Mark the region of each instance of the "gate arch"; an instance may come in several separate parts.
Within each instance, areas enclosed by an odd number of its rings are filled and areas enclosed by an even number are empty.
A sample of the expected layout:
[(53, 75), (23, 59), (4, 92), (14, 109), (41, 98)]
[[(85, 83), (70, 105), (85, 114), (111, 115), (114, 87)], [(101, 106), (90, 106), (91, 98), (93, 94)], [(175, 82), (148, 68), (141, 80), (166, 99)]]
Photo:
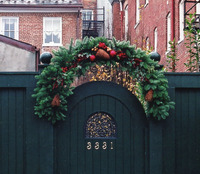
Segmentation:
[[(55, 162), (55, 169), (56, 173), (64, 173), (71, 174), (75, 173), (90, 174), (132, 174), (145, 173), (148, 161), (148, 141), (147, 143), (148, 135), (148, 126), (144, 111), (140, 103), (136, 97), (124, 87), (111, 82), (89, 82), (78, 87), (74, 90), (74, 94), (68, 98), (68, 113), (69, 117), (64, 122), (60, 122), (55, 125)], [(117, 127), (117, 134), (116, 138), (106, 138), (102, 137), (94, 138), (86, 138), (84, 128), (87, 120), (90, 115), (99, 112), (108, 113), (115, 120)]]
[(146, 52), (137, 49), (128, 42), (117, 42), (114, 38), (112, 42), (104, 38), (84, 38), (83, 41), (76, 41), (76, 44), (73, 48), (72, 42), (68, 49), (62, 47), (56, 52), (54, 52), (55, 56), (52, 60), (51, 64), (46, 68), (43, 71), (37, 78), (38, 79), (37, 86), (35, 89), (36, 94), (32, 96), (36, 98), (35, 112), (40, 118), (44, 117), (51, 121), (53, 124), (59, 120), (64, 120), (66, 116), (64, 113), (68, 109), (66, 97), (73, 94), (71, 86), (75, 78), (84, 75), (89, 68), (95, 64), (102, 65), (112, 66), (117, 69), (119, 64), (122, 68), (122, 70), (128, 73), (132, 79), (136, 79), (139, 85), (139, 96), (143, 102), (145, 99), (147, 104), (145, 108), (146, 114), (158, 120), (165, 119), (169, 115), (168, 110), (173, 107), (174, 103), (170, 101), (167, 90), (168, 86), (168, 83), (162, 71), (155, 68), (160, 67), (156, 61), (150, 59), (150, 56), (146, 54)]

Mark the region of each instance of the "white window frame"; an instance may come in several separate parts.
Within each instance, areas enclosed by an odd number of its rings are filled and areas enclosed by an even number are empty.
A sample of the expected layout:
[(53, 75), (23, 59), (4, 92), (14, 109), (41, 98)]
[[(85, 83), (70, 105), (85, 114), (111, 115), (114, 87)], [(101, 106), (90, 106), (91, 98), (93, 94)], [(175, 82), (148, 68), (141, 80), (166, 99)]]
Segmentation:
[(149, 0), (145, 0), (145, 4), (144, 7), (145, 7), (149, 4)]
[(138, 25), (140, 21), (140, 0), (136, 0), (136, 23), (134, 28), (136, 28)]
[[(16, 22), (14, 28), (15, 28), (14, 31), (14, 38), (12, 38), (18, 40), (19, 38), (19, 17), (7, 16), (6, 17), (2, 16), (0, 22), (1, 20), (1, 34), (4, 35), (6, 34), (4, 34), (5, 30), (4, 28), (5, 28), (3, 20), (6, 19), (8, 19), (10, 21), (12, 19), (16, 20)], [(8, 32), (12, 31), (11, 30), (9, 28)], [(10, 33), (9, 36), (7, 37), (10, 37)], [(10, 24), (9, 27), (10, 28)]]
[(181, 0), (179, 4), (179, 42), (183, 41), (184, 39), (184, 0)]
[(128, 4), (125, 8), (125, 40), (129, 39), (128, 38)]
[(171, 40), (171, 15), (172, 14), (168, 13), (167, 18), (167, 51), (168, 53), (171, 49), (171, 47), (169, 43)]
[(158, 31), (157, 26), (154, 30), (154, 51), (157, 52), (158, 40)]
[(150, 48), (149, 36), (148, 38), (147, 36), (146, 41), (146, 50), (149, 50)]
[[(200, 14), (200, 3), (197, 3), (196, 6), (196, 14)], [(195, 0), (198, 1), (200, 0)]]
[[(43, 46), (62, 46), (62, 17), (43, 17)], [(60, 42), (58, 43), (51, 42), (49, 43), (45, 43), (45, 33), (48, 32), (58, 32), (60, 35)], [(45, 25), (46, 20), (53, 20), (51, 21), (55, 20), (59, 20), (60, 24), (59, 26), (59, 30), (57, 31), (50, 31), (46, 30)], [(53, 28), (52, 26), (51, 28)]]

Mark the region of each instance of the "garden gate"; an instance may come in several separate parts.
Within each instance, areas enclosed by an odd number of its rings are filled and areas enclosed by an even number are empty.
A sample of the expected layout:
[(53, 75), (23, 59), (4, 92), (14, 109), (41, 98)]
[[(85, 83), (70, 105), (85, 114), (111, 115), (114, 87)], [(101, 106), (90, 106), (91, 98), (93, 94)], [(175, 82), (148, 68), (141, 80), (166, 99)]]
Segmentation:
[(132, 174), (145, 173), (148, 159), (147, 152), (147, 124), (144, 111), (141, 105), (135, 96), (126, 89), (116, 84), (109, 82), (90, 82), (76, 88), (69, 102), (69, 118), (63, 123), (57, 124), (55, 129), (56, 135), (55, 147), (57, 147), (55, 153), (56, 169), (56, 173), (83, 174)]

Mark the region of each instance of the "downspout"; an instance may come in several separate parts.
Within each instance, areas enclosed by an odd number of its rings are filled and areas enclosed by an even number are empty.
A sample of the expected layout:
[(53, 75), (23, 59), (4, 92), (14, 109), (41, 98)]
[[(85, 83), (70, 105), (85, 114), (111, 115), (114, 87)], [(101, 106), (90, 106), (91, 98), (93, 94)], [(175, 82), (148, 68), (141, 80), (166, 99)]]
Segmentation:
[(35, 65), (35, 69), (37, 73), (39, 69), (38, 70), (38, 66), (40, 63), (40, 49), (37, 49), (36, 47), (35, 52), (35, 58), (36, 60)]
[(76, 23), (77, 23), (76, 30), (76, 38), (79, 39), (80, 39), (80, 9), (79, 7), (78, 11)]
[[(172, 0), (171, 7), (171, 40), (172, 42), (175, 38), (175, 0)], [(172, 72), (175, 72), (175, 60), (173, 60), (172, 65)], [(174, 49), (176, 45), (174, 42)]]
[(120, 0), (120, 8), (121, 22), (121, 41), (123, 38), (123, 15), (124, 17), (123, 10), (123, 6), (122, 1), (124, 0)]

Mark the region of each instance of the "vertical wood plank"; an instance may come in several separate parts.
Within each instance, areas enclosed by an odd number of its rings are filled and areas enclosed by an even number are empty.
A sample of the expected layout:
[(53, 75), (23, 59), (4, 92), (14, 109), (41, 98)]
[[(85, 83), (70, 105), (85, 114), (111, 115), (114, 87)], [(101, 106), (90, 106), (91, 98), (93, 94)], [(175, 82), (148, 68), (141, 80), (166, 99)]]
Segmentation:
[(24, 127), (24, 99), (25, 91), (21, 89), (20, 91), (19, 88), (16, 92), (16, 100), (15, 102), (17, 103), (16, 112), (16, 116), (15, 114), (16, 119), (16, 123), (15, 121), (16, 127), (16, 168), (16, 174), (20, 174), (23, 173), (24, 165), (24, 142)]
[(7, 173), (5, 174), (9, 174), (9, 158), (8, 160), (9, 148), (8, 146), (9, 142), (9, 119), (8, 115), (9, 111), (9, 96), (8, 89), (5, 89), (1, 90), (1, 98), (0, 98), (2, 105), (0, 107), (2, 108), (1, 111), (2, 116), (1, 133), (2, 131), (1, 138), (1, 142), (0, 142), (2, 146), (1, 153), (1, 166), (2, 166), (1, 170), (0, 170), (2, 174)]
[[(95, 148), (92, 148), (93, 152), (93, 173), (97, 174), (101, 174), (101, 154), (100, 150), (96, 150)], [(101, 107), (100, 108), (101, 100), (100, 95), (96, 95), (98, 96), (93, 97), (93, 110), (96, 111), (100, 111)], [(94, 144), (100, 142), (97, 140), (93, 140), (93, 147), (96, 145)]]
[[(116, 145), (118, 137), (119, 128), (117, 123), (116, 106), (116, 101), (113, 99), (108, 97), (107, 100), (108, 100), (108, 104), (107, 109), (108, 107), (108, 112), (111, 113), (113, 112), (113, 119), (115, 119), (116, 123), (117, 138), (116, 139), (112, 139), (108, 141), (109, 146), (108, 147), (108, 174), (114, 172), (112, 173), (116, 173), (116, 159), (117, 161), (116, 154)], [(114, 149), (111, 149), (111, 141), (113, 146), (112, 148)]]
[(78, 108), (77, 121), (78, 136), (76, 137), (78, 137), (77, 141), (78, 149), (78, 154), (82, 154), (80, 155), (78, 155), (78, 173), (85, 173), (85, 159), (84, 161), (85, 157), (85, 132), (84, 128), (86, 120), (85, 111), (86, 103), (84, 99), (83, 101), (78, 104)]
[(70, 173), (77, 173), (78, 169), (78, 161), (77, 161), (79, 156), (78, 153), (78, 148), (77, 141), (78, 143), (77, 139), (78, 133), (77, 129), (78, 131), (77, 125), (78, 127), (78, 123), (77, 116), (79, 111), (77, 110), (79, 109), (75, 109), (73, 112), (73, 118), (71, 118), (70, 127), (71, 125), (71, 134), (70, 147), (71, 151), (70, 156)]
[(34, 100), (31, 96), (33, 92), (33, 88), (28, 88), (27, 86), (25, 96), (25, 104), (24, 102), (25, 112), (24, 123), (25, 123), (24, 127), (25, 143), (24, 151), (25, 155), (24, 154), (25, 163), (24, 165), (25, 169), (25, 173), (33, 174), (37, 173), (40, 174), (40, 165), (39, 167), (40, 161), (39, 146), (40, 144), (39, 139), (40, 141), (39, 134), (39, 125), (42, 120), (38, 120), (34, 115), (34, 111), (33, 108), (34, 104)]
[[(91, 174), (93, 174), (93, 151), (92, 149), (88, 150), (87, 147), (88, 143), (87, 145), (88, 141), (89, 143), (93, 142), (89, 139), (85, 139), (85, 148), (84, 146), (85, 152), (85, 169), (86, 173)], [(93, 99), (92, 97), (88, 97), (86, 100), (85, 105), (85, 120), (87, 120), (88, 119), (90, 114), (91, 114), (91, 108), (93, 108)]]
[(158, 122), (150, 121), (149, 125), (150, 135), (149, 133), (150, 140), (149, 145), (150, 163), (150, 174), (161, 174), (162, 172), (162, 125), (157, 123)]
[[(123, 161), (122, 163), (123, 157), (123, 130), (124, 132), (123, 127), (124, 129), (123, 124), (123, 115), (124, 117), (123, 112), (123, 107), (120, 103), (116, 101), (116, 116), (117, 128), (118, 126), (117, 131), (117, 137), (115, 145), (116, 159), (116, 174), (119, 174), (123, 173)], [(120, 160), (121, 158), (122, 160)]]
[(130, 144), (132, 137), (133, 139), (132, 133), (130, 128), (132, 124), (132, 121), (130, 113), (124, 106), (123, 108), (122, 122), (123, 126), (123, 147), (124, 145), (123, 150), (123, 173), (130, 174), (131, 172), (131, 160), (133, 153), (131, 151), (131, 144)]
[[(108, 149), (107, 149), (108, 147), (105, 149), (103, 149), (103, 146), (102, 148), (104, 141), (107, 145), (108, 146), (108, 141), (107, 139), (103, 139), (99, 141), (100, 143), (101, 160), (101, 174), (105, 174), (108, 173), (108, 167), (109, 169), (108, 162)], [(101, 95), (100, 98), (100, 103), (101, 101), (100, 106), (101, 107), (100, 110), (103, 111), (108, 111), (108, 97), (103, 95)]]

